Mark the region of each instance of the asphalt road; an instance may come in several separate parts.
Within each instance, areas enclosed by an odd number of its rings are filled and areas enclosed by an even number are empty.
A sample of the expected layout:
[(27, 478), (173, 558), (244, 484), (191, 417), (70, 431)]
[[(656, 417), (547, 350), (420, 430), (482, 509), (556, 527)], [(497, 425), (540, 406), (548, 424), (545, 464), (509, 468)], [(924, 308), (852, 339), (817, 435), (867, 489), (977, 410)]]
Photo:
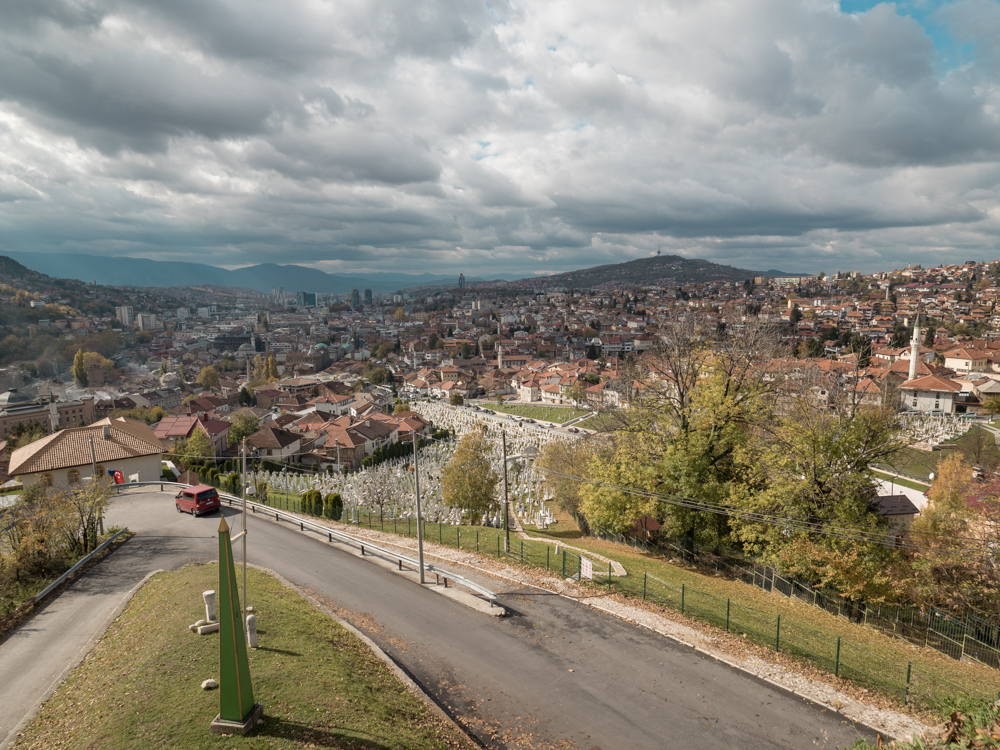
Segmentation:
[[(660, 636), (561, 597), (530, 589), (504, 591), (500, 600), (513, 613), (503, 620), (483, 615), (379, 567), (291, 529), (250, 516), (250, 561), (278, 572), (329, 605), (369, 635), (450, 713), (490, 748), (722, 748), (792, 748), (841, 747), (870, 734), (839, 717)], [(67, 663), (76, 661), (100, 632), (116, 601), (151, 570), (176, 568), (188, 562), (216, 558), (218, 514), (197, 519), (175, 514), (170, 493), (146, 492), (121, 497), (114, 502), (108, 519), (139, 533), (27, 624), (24, 632), (0, 645), (0, 737), (52, 691)], [(490, 579), (489, 587), (503, 591), (505, 587)], [(56, 642), (64, 642), (60, 652), (50, 651)]]

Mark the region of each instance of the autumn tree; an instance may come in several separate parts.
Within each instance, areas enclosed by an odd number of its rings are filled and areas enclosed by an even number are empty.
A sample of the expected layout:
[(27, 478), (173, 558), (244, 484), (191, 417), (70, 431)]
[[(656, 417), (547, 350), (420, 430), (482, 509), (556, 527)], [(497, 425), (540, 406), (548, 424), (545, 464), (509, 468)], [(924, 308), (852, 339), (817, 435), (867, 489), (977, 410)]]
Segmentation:
[[(949, 455), (938, 464), (936, 476), (928, 493), (928, 506), (913, 521), (910, 534), (920, 548), (914, 556), (911, 597), (919, 603), (961, 609), (976, 605), (997, 611), (998, 576), (994, 554), (985, 555), (974, 552), (969, 539), (984, 536), (983, 531), (995, 528), (993, 521), (1000, 520), (997, 510), (997, 487), (981, 487), (973, 480), (973, 469), (962, 454), (957, 452)], [(990, 519), (991, 512), (998, 517)]]
[(500, 479), (493, 467), (490, 455), (492, 446), (486, 434), (480, 430), (473, 430), (462, 438), (451, 461), (442, 469), (441, 480), (442, 496), (446, 504), (469, 512), (475, 519), (481, 517), (497, 506), (497, 486)]
[(218, 387), (220, 380), (220, 375), (217, 369), (213, 365), (209, 365), (202, 368), (197, 377), (196, 382), (203, 387), (211, 389)]
[(535, 466), (541, 471), (555, 503), (558, 507), (576, 517), (580, 516), (580, 507), (583, 489), (585, 485), (576, 478), (574, 472), (585, 471), (595, 452), (595, 445), (585, 440), (566, 441), (560, 440), (551, 440), (541, 446)]
[(88, 383), (87, 369), (84, 359), (84, 355), (82, 350), (78, 350), (74, 357), (72, 369), (74, 384), (79, 387), (86, 387)]

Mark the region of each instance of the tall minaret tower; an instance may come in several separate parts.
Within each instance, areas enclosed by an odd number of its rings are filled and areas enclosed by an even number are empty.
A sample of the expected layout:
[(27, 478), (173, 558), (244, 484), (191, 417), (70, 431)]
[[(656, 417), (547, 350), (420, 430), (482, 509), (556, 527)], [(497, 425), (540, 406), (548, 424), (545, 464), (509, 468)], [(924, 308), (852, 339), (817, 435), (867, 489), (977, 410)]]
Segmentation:
[(908, 379), (913, 381), (917, 376), (921, 342), (921, 335), (919, 313), (918, 313), (914, 326), (911, 342), (911, 349)]

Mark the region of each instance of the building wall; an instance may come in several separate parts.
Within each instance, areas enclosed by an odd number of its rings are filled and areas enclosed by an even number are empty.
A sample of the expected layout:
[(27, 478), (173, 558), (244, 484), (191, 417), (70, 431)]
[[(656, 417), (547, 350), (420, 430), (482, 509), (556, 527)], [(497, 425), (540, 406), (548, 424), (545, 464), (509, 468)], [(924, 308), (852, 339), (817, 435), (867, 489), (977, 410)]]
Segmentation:
[(902, 404), (906, 409), (919, 411), (924, 413), (936, 410), (940, 410), (947, 414), (954, 414), (955, 393), (924, 391), (902, 390), (901, 394)]
[[(122, 470), (126, 484), (130, 482), (132, 476), (138, 474), (138, 481), (144, 482), (159, 480), (161, 473), (161, 458), (159, 454), (121, 460), (98, 465), (98, 476), (107, 476), (107, 470)], [(61, 490), (69, 489), (73, 483), (71, 474), (75, 471), (77, 475), (77, 481), (89, 480), (92, 476), (92, 463), (87, 463), (79, 466), (59, 469), (47, 472), (19, 475), (18, 478), (26, 487), (41, 481), (46, 473), (51, 479), (51, 485), (54, 489)]]

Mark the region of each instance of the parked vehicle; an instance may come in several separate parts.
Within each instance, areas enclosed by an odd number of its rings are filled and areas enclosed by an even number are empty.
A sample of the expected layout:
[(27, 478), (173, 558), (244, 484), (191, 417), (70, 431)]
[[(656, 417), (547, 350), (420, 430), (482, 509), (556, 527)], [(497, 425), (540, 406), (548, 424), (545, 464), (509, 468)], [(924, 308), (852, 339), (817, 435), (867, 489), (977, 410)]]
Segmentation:
[(213, 487), (205, 485), (199, 485), (183, 489), (175, 496), (175, 505), (178, 512), (189, 512), (195, 517), (220, 509), (221, 503), (217, 490)]

